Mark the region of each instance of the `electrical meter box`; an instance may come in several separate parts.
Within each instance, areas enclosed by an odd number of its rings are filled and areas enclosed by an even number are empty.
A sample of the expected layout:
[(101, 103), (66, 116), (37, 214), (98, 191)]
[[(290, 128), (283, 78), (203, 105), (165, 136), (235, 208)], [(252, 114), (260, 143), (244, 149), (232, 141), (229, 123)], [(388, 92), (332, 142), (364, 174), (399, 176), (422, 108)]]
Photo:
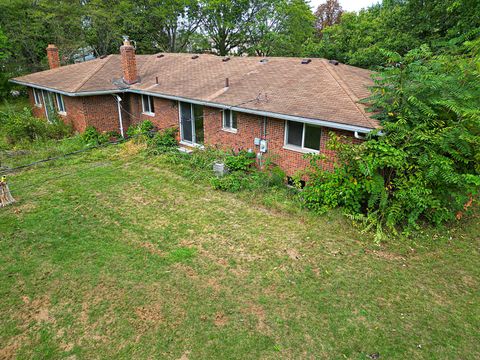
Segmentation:
[(259, 146), (260, 144), (261, 139), (259, 138), (255, 138), (254, 141), (254, 145)]
[(267, 140), (261, 140), (260, 143), (260, 152), (262, 153), (266, 153), (267, 151)]

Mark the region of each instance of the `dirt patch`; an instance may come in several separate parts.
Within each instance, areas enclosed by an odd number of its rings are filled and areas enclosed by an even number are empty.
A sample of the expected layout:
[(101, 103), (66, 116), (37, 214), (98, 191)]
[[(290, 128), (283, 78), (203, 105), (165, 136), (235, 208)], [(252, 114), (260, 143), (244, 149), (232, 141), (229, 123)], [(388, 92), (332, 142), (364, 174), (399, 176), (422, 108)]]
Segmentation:
[(225, 315), (225, 314), (221, 312), (217, 312), (215, 315), (214, 323), (217, 327), (221, 327), (226, 325), (228, 323), (228, 319)]
[(286, 252), (290, 259), (295, 260), (299, 260), (301, 259), (301, 255), (300, 254), (297, 250), (293, 249), (286, 249)]
[(178, 360), (186, 360), (190, 359), (188, 357), (190, 353), (191, 352), (187, 350), (187, 352), (186, 350)]
[(135, 308), (135, 312), (136, 314), (139, 319), (145, 322), (154, 323), (163, 322), (164, 318), (162, 314), (162, 305), (159, 303), (153, 303), (155, 304), (150, 304)]
[(158, 249), (156, 245), (150, 242), (142, 242), (141, 244), (140, 242), (140, 247), (146, 249), (149, 253), (161, 256), (164, 256), (164, 253), (160, 250)]

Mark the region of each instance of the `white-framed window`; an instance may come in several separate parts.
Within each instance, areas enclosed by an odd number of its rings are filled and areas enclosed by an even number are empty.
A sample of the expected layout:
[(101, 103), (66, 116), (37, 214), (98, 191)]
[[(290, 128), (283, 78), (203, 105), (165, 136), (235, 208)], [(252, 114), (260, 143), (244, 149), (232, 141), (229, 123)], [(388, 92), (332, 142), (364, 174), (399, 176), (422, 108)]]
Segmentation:
[(142, 112), (147, 115), (152, 116), (155, 114), (154, 105), (154, 100), (152, 96), (142, 95)]
[(223, 125), (222, 125), (224, 130), (235, 132), (237, 131), (237, 114), (234, 110), (224, 109), (223, 112)]
[(290, 121), (286, 121), (285, 130), (285, 148), (298, 151), (305, 152), (320, 152), (321, 127), (309, 124), (298, 122)]
[(33, 89), (33, 93), (34, 101), (36, 106), (41, 107), (42, 105), (41, 96), (41, 92), (38, 90), (34, 88)]
[(55, 94), (56, 98), (56, 101), (58, 113), (62, 114), (66, 114), (66, 110), (64, 102), (63, 95), (58, 93)]

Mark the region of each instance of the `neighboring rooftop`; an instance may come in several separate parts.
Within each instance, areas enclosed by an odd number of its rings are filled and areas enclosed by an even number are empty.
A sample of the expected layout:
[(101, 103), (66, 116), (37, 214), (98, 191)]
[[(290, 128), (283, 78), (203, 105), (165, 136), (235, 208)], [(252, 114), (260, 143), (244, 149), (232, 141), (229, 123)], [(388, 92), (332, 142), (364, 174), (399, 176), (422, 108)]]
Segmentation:
[[(208, 102), (224, 105), (333, 122), (368, 128), (378, 127), (378, 123), (366, 114), (362, 105), (357, 101), (370, 95), (367, 87), (373, 84), (370, 71), (343, 64), (334, 65), (327, 60), (314, 58), (302, 65), (302, 58), (269, 57), (266, 62), (259, 57), (230, 57), (227, 62), (217, 55), (203, 54), (196, 57), (191, 54), (166, 53), (151, 55), (136, 55), (137, 64), (140, 81), (128, 87), (121, 84), (122, 71), (120, 55), (112, 55), (102, 58), (18, 77), (12, 80), (27, 85), (39, 86), (77, 95), (84, 93), (103, 91), (114, 91), (127, 88), (131, 90)], [(227, 77), (229, 86), (225, 87)]]

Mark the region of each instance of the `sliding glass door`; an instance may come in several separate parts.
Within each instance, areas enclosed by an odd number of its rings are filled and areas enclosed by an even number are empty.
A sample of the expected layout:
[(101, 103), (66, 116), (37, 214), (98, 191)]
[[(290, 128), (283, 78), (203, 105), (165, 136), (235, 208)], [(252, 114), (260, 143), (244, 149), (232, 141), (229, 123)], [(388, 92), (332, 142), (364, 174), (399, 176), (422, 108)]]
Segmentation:
[(188, 143), (195, 145), (202, 145), (204, 141), (203, 111), (203, 106), (199, 105), (192, 104), (184, 102), (180, 102), (180, 107), (179, 105), (180, 113), (181, 141)]

